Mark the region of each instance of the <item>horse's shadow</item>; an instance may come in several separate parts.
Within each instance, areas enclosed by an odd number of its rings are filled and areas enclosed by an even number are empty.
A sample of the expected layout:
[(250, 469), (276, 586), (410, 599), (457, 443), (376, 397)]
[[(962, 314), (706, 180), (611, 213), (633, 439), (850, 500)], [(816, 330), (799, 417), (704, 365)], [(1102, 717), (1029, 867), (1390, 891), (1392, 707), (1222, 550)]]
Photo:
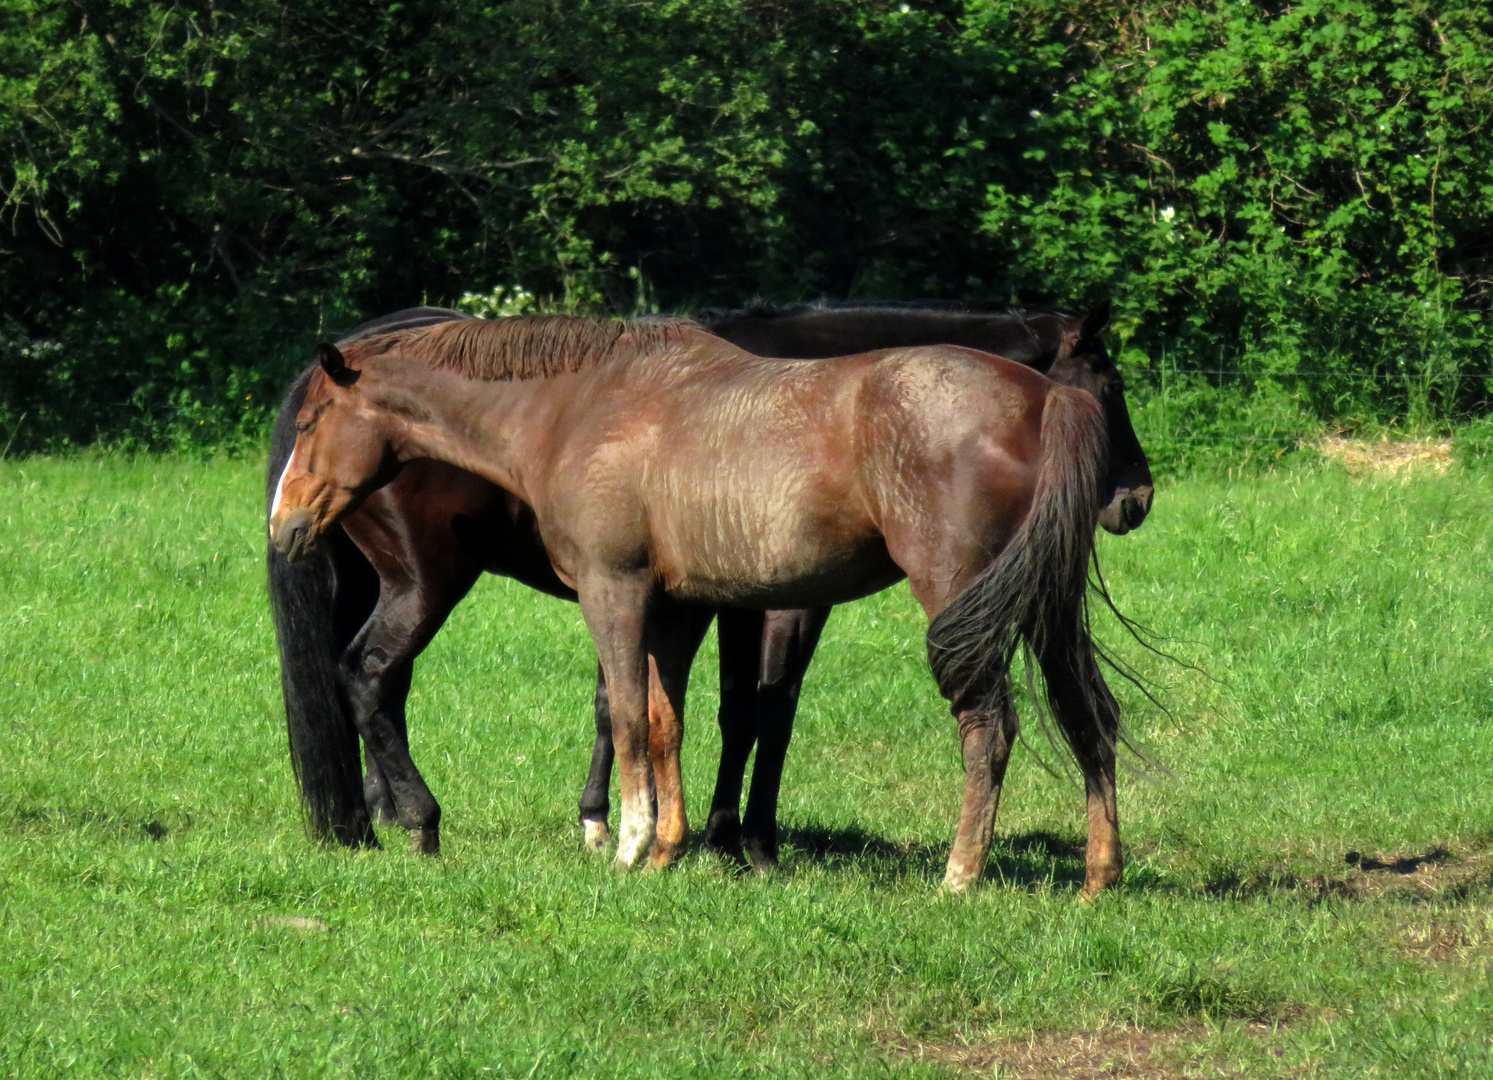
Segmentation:
[[(1198, 885), (1180, 881), (1158, 871), (1132, 864), (1120, 888), (1127, 892), (1174, 894), (1213, 900), (1240, 900), (1269, 895), (1317, 904), (1331, 900), (1364, 900), (1383, 895), (1450, 901), (1493, 892), (1493, 852), (1456, 857), (1441, 846), (1421, 854), (1380, 858), (1349, 851), (1345, 858), (1348, 875), (1298, 875), (1278, 870), (1216, 871)], [(895, 841), (857, 827), (838, 828), (808, 823), (784, 828), (781, 833), (783, 867), (791, 873), (795, 865), (815, 865), (838, 870), (859, 870), (888, 880), (917, 879), (936, 884), (942, 877), (949, 849), (948, 841)], [(983, 876), (985, 883), (1028, 892), (1042, 891), (1078, 894), (1085, 881), (1085, 846), (1083, 841), (1040, 830), (996, 836)], [(1425, 896), (1386, 890), (1380, 886), (1415, 875), (1437, 879)]]
[[(936, 882), (942, 877), (949, 850), (947, 841), (894, 841), (857, 827), (839, 828), (809, 824), (784, 828), (781, 838), (784, 861), (790, 867), (796, 860), (829, 867), (861, 866), (893, 879), (920, 878)], [(1021, 889), (1047, 889), (1077, 892), (1085, 880), (1085, 845), (1043, 830), (995, 837), (983, 880)]]

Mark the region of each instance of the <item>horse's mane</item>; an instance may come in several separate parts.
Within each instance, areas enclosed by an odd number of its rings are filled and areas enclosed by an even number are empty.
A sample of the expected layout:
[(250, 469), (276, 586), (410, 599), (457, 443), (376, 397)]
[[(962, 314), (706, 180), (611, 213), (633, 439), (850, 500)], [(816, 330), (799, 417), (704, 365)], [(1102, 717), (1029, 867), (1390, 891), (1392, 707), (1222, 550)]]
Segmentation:
[(388, 335), (400, 331), (454, 321), (469, 320), (472, 316), (462, 312), (446, 308), (423, 306), (396, 311), (362, 323), (338, 336), (336, 342), (340, 347), (377, 336)]
[(700, 327), (689, 319), (608, 320), (558, 315), (481, 320), (467, 319), (399, 331), (370, 340), (363, 346), (369, 354), (398, 352), (422, 359), (432, 368), (452, 370), (470, 379), (485, 381), (542, 379), (605, 364), (621, 356), (649, 351), (679, 339), (684, 333)]

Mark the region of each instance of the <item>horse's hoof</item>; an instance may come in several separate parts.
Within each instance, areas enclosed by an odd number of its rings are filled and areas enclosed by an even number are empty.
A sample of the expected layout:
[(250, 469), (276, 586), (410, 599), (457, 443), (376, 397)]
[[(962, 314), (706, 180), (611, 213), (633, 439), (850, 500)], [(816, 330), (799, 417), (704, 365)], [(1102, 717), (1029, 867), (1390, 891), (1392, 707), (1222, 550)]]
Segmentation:
[(678, 861), (687, 852), (689, 845), (689, 839), (687, 834), (683, 841), (672, 843), (663, 843), (656, 840), (654, 845), (649, 854), (647, 864), (649, 868), (657, 870), (666, 868)]
[(587, 820), (583, 822), (584, 830), (583, 848), (593, 853), (603, 852), (611, 844), (611, 835), (606, 821)]
[(727, 811), (715, 811), (709, 816), (702, 839), (703, 846), (729, 856), (734, 855), (739, 856), (742, 848), (742, 833), (740, 821), (735, 813)]
[(752, 866), (741, 846), (732, 847), (716, 844), (702, 844), (706, 850), (711, 852), (739, 873), (745, 873), (751, 870)]
[(410, 830), (410, 841), (412, 853), (418, 855), (438, 855), (440, 846), (438, 830), (434, 828)]
[(947, 869), (942, 884), (942, 888), (945, 893), (956, 895), (964, 892), (979, 879), (979, 873), (950, 865)]
[(1118, 878), (1107, 875), (1099, 879), (1091, 878), (1087, 880), (1079, 895), (1079, 901), (1090, 905), (1095, 902), (1101, 894), (1107, 891), (1118, 883)]
[(630, 834), (625, 830), (619, 839), (614, 862), (619, 868), (630, 869), (639, 863), (647, 854), (654, 840), (652, 829), (638, 830)]
[(701, 841), (702, 847), (733, 863), (739, 869), (750, 869), (750, 864), (743, 846), (739, 825), (733, 821), (726, 827), (720, 827), (714, 824), (708, 825)]
[(745, 855), (752, 869), (758, 872), (765, 873), (776, 869), (778, 865), (778, 853), (775, 845), (769, 845), (763, 842), (755, 840), (748, 840), (745, 845)]

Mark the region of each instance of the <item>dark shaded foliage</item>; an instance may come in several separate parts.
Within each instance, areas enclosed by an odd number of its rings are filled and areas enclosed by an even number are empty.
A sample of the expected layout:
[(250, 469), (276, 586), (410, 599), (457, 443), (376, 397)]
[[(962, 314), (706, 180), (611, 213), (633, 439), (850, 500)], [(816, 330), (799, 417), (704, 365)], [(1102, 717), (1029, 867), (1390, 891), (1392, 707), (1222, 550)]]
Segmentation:
[(1482, 408), (1490, 359), (1485, 317), (1493, 284), (1493, 133), (1493, 15), (1485, 6), (1367, 0), (1126, 4), (984, 0), (909, 3), (760, 0), (351, 4), (2, 0), (0, 13), (0, 443), (21, 451), (103, 439), (169, 446), (259, 436), (275, 398), (318, 339), (377, 312), (520, 284), (557, 310), (620, 314), (825, 296), (923, 297), (1086, 307), (1113, 295), (1124, 361), (1137, 373), (1243, 371), (1195, 378), (1278, 388), (1316, 415), (1445, 416)]

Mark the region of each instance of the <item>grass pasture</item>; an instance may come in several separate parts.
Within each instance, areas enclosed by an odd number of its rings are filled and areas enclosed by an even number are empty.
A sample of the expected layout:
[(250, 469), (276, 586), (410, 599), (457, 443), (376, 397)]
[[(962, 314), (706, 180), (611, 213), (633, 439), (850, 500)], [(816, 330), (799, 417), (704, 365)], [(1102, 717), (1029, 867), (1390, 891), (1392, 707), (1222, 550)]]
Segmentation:
[[(442, 858), (418, 860), (391, 834), (384, 851), (355, 855), (312, 847), (300, 828), (285, 755), (272, 636), (263, 596), (260, 463), (99, 457), (0, 463), (0, 1077), (850, 1077), (1033, 1076), (1493, 1077), (1493, 584), (1493, 478), (1461, 471), (1392, 481), (1351, 478), (1331, 463), (1303, 463), (1269, 476), (1171, 481), (1142, 531), (1101, 545), (1115, 598), (1209, 677), (1156, 660), (1106, 626), (1103, 637), (1161, 687), (1171, 720), (1119, 685), (1133, 728), (1170, 774), (1124, 781), (1120, 808), (1130, 861), (1125, 885), (1091, 906), (1076, 903), (1083, 840), (1080, 790), (1036, 764), (1051, 755), (1034, 724), (1012, 765), (987, 882), (963, 898), (937, 893), (962, 783), (956, 733), (925, 670), (922, 620), (902, 587), (836, 612), (809, 678), (784, 787), (785, 860), (776, 875), (740, 877), (700, 852), (669, 873), (622, 876), (580, 852), (574, 806), (586, 768), (593, 659), (576, 608), (485, 579), (420, 663), (410, 709), (416, 756), (445, 810)], [(717, 754), (713, 646), (706, 643), (691, 696), (686, 766), (693, 823), (701, 825)]]

